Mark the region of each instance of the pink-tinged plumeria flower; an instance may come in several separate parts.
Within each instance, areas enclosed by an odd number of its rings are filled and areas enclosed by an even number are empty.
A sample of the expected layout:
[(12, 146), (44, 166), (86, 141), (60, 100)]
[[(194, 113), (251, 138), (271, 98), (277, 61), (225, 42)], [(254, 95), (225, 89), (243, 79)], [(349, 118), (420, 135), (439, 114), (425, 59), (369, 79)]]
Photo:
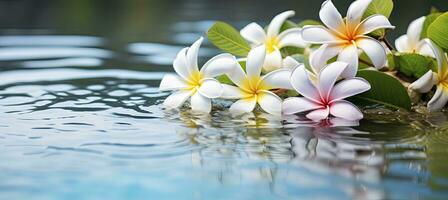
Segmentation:
[(268, 27), (266, 32), (261, 26), (254, 22), (249, 24), (240, 31), (242, 37), (249, 41), (253, 48), (261, 45), (265, 46), (267, 55), (265, 60), (263, 64), (263, 69), (265, 72), (269, 72), (279, 68), (283, 68), (283, 61), (280, 49), (287, 46), (293, 46), (303, 48), (307, 47), (306, 42), (305, 44), (301, 38), (301, 28), (291, 28), (284, 31), (280, 33), (280, 30), (284, 22), (290, 17), (294, 16), (295, 12), (293, 11), (286, 11), (279, 14), (273, 18)]
[(179, 108), (187, 99), (191, 97), (191, 107), (193, 111), (207, 112), (207, 113), (211, 111), (211, 99), (220, 97), (223, 92), (223, 87), (214, 77), (227, 73), (235, 68), (236, 68), (237, 62), (235, 57), (226, 53), (215, 56), (205, 63), (199, 71), (197, 62), (199, 49), (203, 39), (201, 36), (190, 48), (186, 47), (179, 52), (173, 63), (174, 69), (177, 75), (168, 74), (164, 76), (160, 84), (159, 89), (161, 91), (176, 91), (166, 98), (163, 104), (168, 108)]
[(350, 6), (347, 12), (347, 16), (344, 20), (341, 15), (333, 4), (331, 0), (327, 0), (322, 5), (319, 15), (321, 20), (327, 27), (318, 25), (306, 26), (302, 29), (302, 37), (305, 42), (316, 44), (327, 44), (325, 52), (329, 58), (338, 55), (338, 61), (343, 61), (349, 64), (342, 74), (343, 78), (350, 78), (355, 76), (358, 68), (359, 49), (365, 52), (376, 68), (381, 68), (385, 66), (386, 62), (386, 51), (381, 43), (372, 37), (367, 36), (367, 34), (379, 29), (390, 28), (394, 28), (386, 17), (378, 14), (372, 15), (361, 21), (363, 15), (372, 0), (358, 0), (353, 2)]
[(230, 111), (236, 113), (240, 113), (251, 112), (255, 107), (258, 103), (262, 109), (267, 112), (274, 115), (281, 115), (281, 109), (282, 99), (269, 90), (279, 88), (292, 89), (289, 78), (291, 73), (291, 69), (279, 69), (271, 72), (263, 76), (260, 76), (264, 60), (265, 60), (266, 53), (265, 47), (262, 45), (251, 50), (248, 55), (246, 63), (246, 74), (240, 66), (236, 67), (232, 72), (227, 74), (228, 76), (237, 87), (229, 85), (222, 84), (224, 91), (221, 98), (230, 99), (240, 99), (231, 105)]
[(437, 60), (438, 68), (437, 73), (430, 70), (417, 80), (410, 85), (409, 84), (409, 88), (417, 91), (421, 93), (426, 93), (430, 91), (435, 84), (437, 87), (436, 92), (428, 103), (427, 106), (430, 111), (438, 111), (442, 109), (446, 104), (448, 100), (448, 58), (446, 53), (439, 47), (430, 40), (428, 39), (423, 39), (432, 50)]
[(425, 43), (423, 39), (421, 39), (421, 34), (426, 17), (424, 16), (423, 16), (411, 22), (407, 30), (406, 34), (401, 36), (395, 40), (395, 44), (397, 51), (404, 53), (417, 53), (423, 55), (434, 57), (434, 55), (431, 49), (426, 42)]
[(335, 84), (339, 77), (348, 66), (348, 64), (343, 62), (334, 62), (323, 68), (317, 77), (317, 79), (314, 83), (310, 80), (308, 71), (306, 70), (304, 65), (298, 66), (292, 73), (291, 78), (291, 83), (295, 90), (304, 97), (291, 97), (286, 99), (283, 103), (283, 113), (288, 115), (298, 113), (310, 111), (306, 116), (308, 118), (317, 121), (328, 118), (330, 114), (335, 117), (342, 118), (348, 120), (358, 120), (363, 118), (363, 115), (357, 107), (344, 99), (369, 90), (371, 85), (364, 79), (356, 77), (343, 80)]

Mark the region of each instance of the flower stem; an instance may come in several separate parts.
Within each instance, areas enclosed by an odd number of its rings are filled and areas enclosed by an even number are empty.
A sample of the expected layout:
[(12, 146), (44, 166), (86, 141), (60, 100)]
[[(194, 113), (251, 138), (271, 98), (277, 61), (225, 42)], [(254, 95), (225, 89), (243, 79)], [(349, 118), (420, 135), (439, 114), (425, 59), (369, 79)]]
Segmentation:
[(393, 51), (391, 50), (395, 50), (395, 49), (390, 43), (386, 37), (385, 35), (384, 37), (380, 40), (384, 42), (389, 49), (389, 50)]

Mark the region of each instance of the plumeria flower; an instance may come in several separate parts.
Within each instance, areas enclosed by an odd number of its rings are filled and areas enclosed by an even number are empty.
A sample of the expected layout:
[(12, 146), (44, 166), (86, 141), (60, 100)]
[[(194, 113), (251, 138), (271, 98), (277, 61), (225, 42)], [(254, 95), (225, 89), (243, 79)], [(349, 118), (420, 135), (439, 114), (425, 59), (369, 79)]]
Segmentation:
[(179, 108), (187, 99), (191, 97), (191, 107), (193, 111), (207, 112), (207, 113), (211, 111), (211, 99), (214, 98), (220, 97), (223, 92), (223, 88), (219, 82), (212, 77), (215, 77), (224, 74), (236, 68), (237, 62), (235, 57), (226, 53), (218, 55), (212, 58), (199, 70), (197, 61), (199, 48), (203, 40), (202, 37), (189, 48), (187, 47), (181, 50), (177, 55), (173, 63), (174, 69), (177, 75), (168, 74), (164, 76), (160, 84), (159, 89), (161, 91), (165, 91), (174, 90), (175, 92), (166, 98), (163, 104), (168, 108)]
[(240, 99), (231, 105), (230, 112), (239, 113), (251, 112), (255, 107), (257, 103), (265, 111), (274, 115), (281, 115), (281, 109), (282, 99), (269, 90), (279, 88), (292, 89), (289, 79), (291, 73), (291, 69), (279, 69), (271, 72), (263, 76), (260, 76), (262, 68), (266, 55), (266, 48), (262, 45), (251, 50), (248, 55), (246, 63), (246, 74), (240, 66), (236, 67), (232, 72), (227, 74), (228, 76), (237, 87), (229, 85), (223, 84), (224, 91), (221, 97), (227, 99)]
[(339, 77), (348, 66), (347, 63), (337, 61), (323, 68), (321, 72), (318, 75), (317, 80), (314, 84), (309, 77), (309, 73), (305, 68), (303, 64), (292, 71), (291, 80), (292, 87), (304, 97), (291, 97), (286, 99), (283, 103), (283, 113), (288, 115), (310, 111), (306, 116), (306, 117), (315, 121), (319, 121), (323, 119), (327, 119), (330, 115), (348, 120), (358, 120), (363, 118), (363, 115), (357, 107), (344, 99), (366, 91), (370, 89), (370, 84), (364, 79), (355, 77), (343, 80), (335, 84)]
[(421, 34), (426, 17), (424, 16), (423, 16), (411, 22), (407, 30), (406, 34), (401, 36), (397, 39), (395, 41), (395, 45), (397, 49), (397, 51), (405, 53), (417, 53), (423, 55), (431, 56), (434, 57), (434, 55), (431, 49), (426, 42), (425, 43), (423, 39), (421, 39)]
[(327, 27), (317, 25), (309, 26), (305, 26), (302, 31), (302, 37), (304, 41), (314, 44), (328, 44), (325, 53), (330, 57), (338, 56), (337, 60), (347, 62), (349, 65), (342, 74), (342, 77), (348, 78), (356, 76), (358, 65), (359, 49), (365, 52), (376, 68), (380, 68), (386, 65), (386, 52), (382, 44), (377, 40), (366, 35), (367, 34), (379, 29), (390, 28), (394, 28), (386, 17), (378, 14), (372, 15), (361, 21), (363, 15), (372, 0), (355, 0), (350, 6), (347, 12), (347, 16), (344, 20), (331, 0), (327, 0), (322, 5), (319, 15), (321, 20)]
[(427, 106), (430, 111), (437, 111), (443, 108), (446, 104), (448, 100), (448, 59), (446, 53), (430, 40), (425, 38), (424, 41), (432, 50), (437, 60), (438, 66), (438, 71), (434, 72), (430, 70), (417, 80), (410, 85), (409, 84), (409, 88), (417, 91), (421, 93), (426, 93), (430, 91), (435, 84), (437, 87), (436, 92), (428, 103)]
[(287, 46), (293, 46), (303, 48), (307, 46), (301, 38), (301, 28), (291, 28), (284, 31), (280, 33), (280, 30), (284, 22), (290, 17), (295, 15), (295, 11), (286, 11), (279, 14), (273, 18), (268, 27), (266, 32), (261, 26), (254, 22), (249, 24), (240, 31), (242, 37), (249, 41), (253, 48), (261, 45), (265, 46), (267, 55), (265, 60), (263, 64), (263, 70), (267, 72), (277, 69), (282, 68), (283, 61), (280, 49)]

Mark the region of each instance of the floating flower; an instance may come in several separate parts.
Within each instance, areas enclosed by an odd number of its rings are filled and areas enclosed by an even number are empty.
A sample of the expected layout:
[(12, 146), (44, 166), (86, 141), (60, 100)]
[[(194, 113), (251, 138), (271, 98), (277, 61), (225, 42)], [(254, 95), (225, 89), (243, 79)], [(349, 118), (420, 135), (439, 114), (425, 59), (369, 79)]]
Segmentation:
[(164, 76), (160, 84), (159, 89), (161, 91), (174, 90), (175, 92), (166, 98), (163, 104), (168, 108), (179, 108), (187, 99), (191, 97), (191, 107), (193, 111), (210, 112), (211, 108), (211, 99), (214, 98), (220, 97), (223, 91), (223, 88), (219, 82), (212, 77), (215, 77), (224, 74), (236, 67), (237, 62), (235, 57), (226, 53), (215, 56), (205, 63), (199, 71), (197, 61), (199, 48), (203, 40), (202, 37), (189, 48), (187, 47), (181, 50), (177, 55), (173, 63), (174, 69), (177, 75), (168, 74)]
[(437, 73), (430, 70), (409, 86), (409, 88), (417, 91), (421, 93), (426, 93), (430, 91), (434, 85), (438, 85), (435, 93), (431, 99), (428, 103), (427, 106), (430, 111), (437, 111), (443, 108), (446, 104), (448, 100), (448, 59), (446, 53), (430, 40), (425, 38), (424, 41), (432, 50), (437, 60), (438, 65), (438, 69)]
[(236, 67), (232, 72), (226, 75), (239, 87), (223, 84), (224, 91), (221, 97), (227, 99), (240, 99), (231, 105), (230, 111), (239, 113), (250, 112), (254, 109), (257, 103), (258, 103), (263, 110), (271, 114), (277, 115), (281, 115), (281, 109), (282, 99), (269, 90), (279, 88), (292, 89), (289, 79), (291, 72), (289, 69), (279, 69), (271, 72), (263, 76), (260, 76), (263, 64), (266, 54), (266, 48), (262, 45), (251, 50), (248, 55), (246, 63), (246, 74), (240, 66)]
[(361, 21), (363, 14), (372, 0), (358, 0), (353, 2), (350, 6), (347, 12), (347, 16), (344, 20), (341, 15), (333, 4), (331, 0), (327, 0), (322, 5), (319, 15), (321, 20), (327, 27), (318, 25), (306, 26), (302, 29), (302, 37), (305, 42), (316, 44), (328, 44), (325, 53), (330, 57), (338, 56), (338, 61), (343, 61), (349, 64), (341, 76), (347, 78), (356, 76), (358, 65), (359, 49), (365, 52), (376, 68), (382, 68), (386, 63), (386, 51), (379, 41), (366, 35), (376, 30), (386, 28), (394, 28), (386, 17), (378, 14), (372, 15)]
[(309, 77), (309, 73), (302, 64), (293, 71), (290, 79), (293, 88), (304, 97), (291, 97), (286, 99), (283, 103), (283, 113), (288, 115), (298, 113), (310, 111), (306, 116), (308, 118), (317, 121), (328, 118), (330, 115), (348, 120), (358, 120), (363, 118), (363, 115), (357, 107), (344, 99), (366, 91), (370, 89), (370, 84), (364, 79), (355, 77), (343, 80), (335, 85), (335, 84), (339, 77), (348, 66), (348, 64), (343, 62), (334, 62), (323, 68), (317, 77), (315, 83), (312, 82)]
[(397, 51), (405, 53), (417, 53), (423, 55), (431, 56), (434, 57), (434, 55), (431, 49), (426, 42), (425, 43), (423, 39), (421, 39), (421, 34), (426, 17), (424, 16), (423, 16), (411, 22), (407, 30), (406, 34), (401, 36), (395, 40), (395, 45), (397, 49)]
[(299, 47), (303, 48), (307, 46), (301, 38), (301, 28), (291, 28), (284, 31), (280, 33), (280, 29), (287, 18), (294, 16), (295, 12), (293, 11), (286, 11), (279, 14), (273, 18), (268, 27), (266, 32), (261, 26), (254, 22), (249, 24), (240, 31), (241, 35), (248, 41), (250, 42), (252, 47), (256, 47), (261, 45), (265, 46), (267, 55), (265, 60), (263, 64), (263, 69), (267, 72), (277, 69), (282, 68), (282, 57), (280, 49), (287, 46), (292, 46)]

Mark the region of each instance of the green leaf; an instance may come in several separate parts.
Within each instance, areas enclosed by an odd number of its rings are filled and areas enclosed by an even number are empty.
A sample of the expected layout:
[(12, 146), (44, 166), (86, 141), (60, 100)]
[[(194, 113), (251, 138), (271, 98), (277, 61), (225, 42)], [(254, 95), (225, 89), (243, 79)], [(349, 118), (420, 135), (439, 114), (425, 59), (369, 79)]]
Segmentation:
[(248, 44), (245, 40), (235, 28), (228, 24), (223, 22), (216, 22), (207, 32), (208, 39), (217, 47), (229, 53), (239, 56), (246, 56), (250, 50), (250, 48)]
[(314, 20), (307, 19), (309, 20), (304, 20), (299, 23), (298, 26), (298, 27), (302, 27), (302, 28), (307, 25), (321, 25), (323, 24), (318, 21)]
[(420, 38), (427, 38), (427, 30), (430, 25), (431, 24), (441, 15), (443, 14), (441, 13), (434, 13), (427, 15), (425, 20), (423, 26)]
[(445, 13), (441, 15), (430, 24), (427, 31), (428, 38), (429, 38), (439, 46), (445, 50), (446, 52), (448, 49), (448, 12), (445, 12)]
[(394, 56), (395, 69), (396, 69), (405, 75), (410, 77), (419, 78), (423, 75), (429, 70), (431, 70), (435, 68), (433, 60), (431, 57), (429, 57), (413, 53), (406, 53), (402, 54), (398, 54)]
[(364, 105), (382, 105), (389, 108), (394, 109), (401, 109), (410, 110), (411, 106), (411, 101), (408, 94), (406, 89), (398, 80), (393, 77), (381, 72), (372, 70), (361, 70), (357, 72), (357, 76), (366, 79), (371, 85), (371, 89), (368, 91), (352, 98), (351, 99), (354, 103)]
[[(365, 12), (363, 16), (363, 18), (367, 18), (369, 16), (376, 14), (380, 14), (385, 16), (388, 18), (389, 18), (391, 13), (392, 13), (393, 7), (394, 5), (392, 0), (373, 0), (368, 7)], [(383, 29), (379, 30), (377, 30), (371, 33), (371, 35), (379, 37), (384, 37), (385, 33), (385, 30)]]

